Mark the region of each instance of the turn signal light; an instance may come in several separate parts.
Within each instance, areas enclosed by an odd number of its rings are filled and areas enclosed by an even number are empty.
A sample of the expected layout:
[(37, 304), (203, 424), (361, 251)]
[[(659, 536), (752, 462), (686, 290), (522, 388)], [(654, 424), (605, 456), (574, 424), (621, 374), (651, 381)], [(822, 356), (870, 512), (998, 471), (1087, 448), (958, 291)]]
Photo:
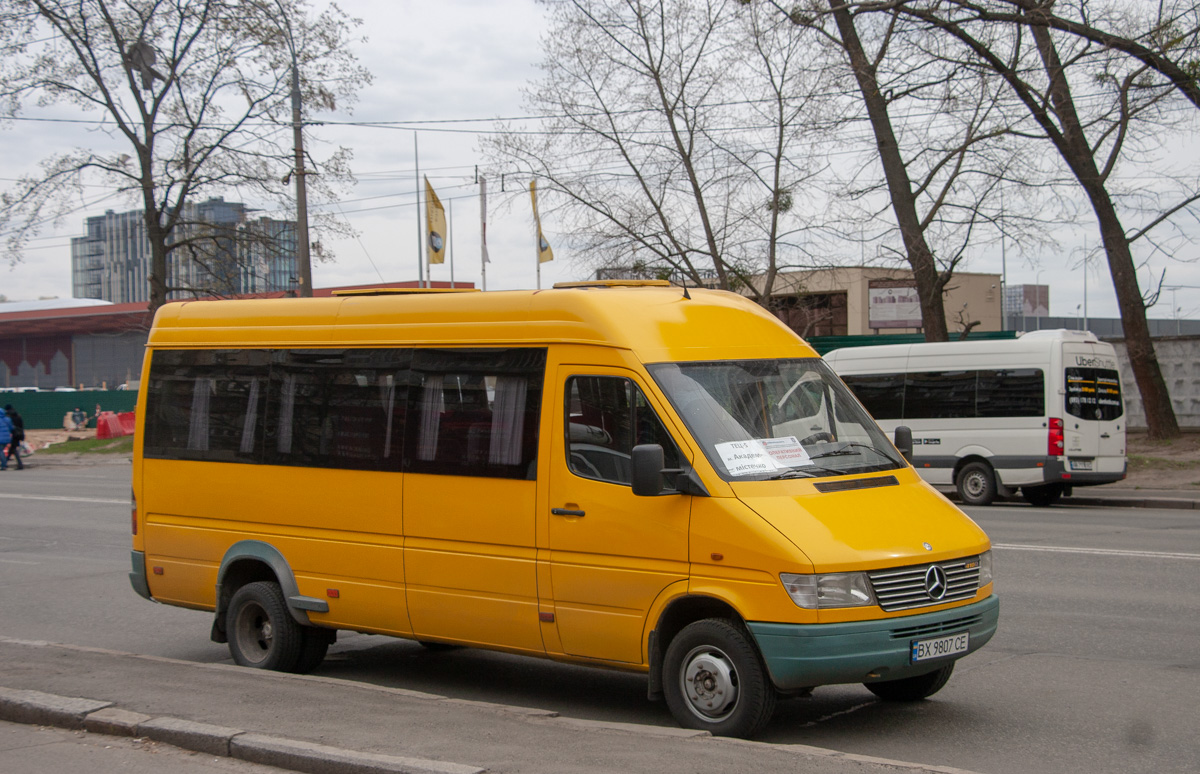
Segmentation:
[(1048, 448), (1047, 452), (1049, 456), (1061, 456), (1064, 452), (1064, 441), (1063, 420), (1059, 418), (1049, 418), (1048, 444)]
[(138, 533), (138, 518), (136, 497), (131, 489), (131, 519), (132, 535), (136, 536)]

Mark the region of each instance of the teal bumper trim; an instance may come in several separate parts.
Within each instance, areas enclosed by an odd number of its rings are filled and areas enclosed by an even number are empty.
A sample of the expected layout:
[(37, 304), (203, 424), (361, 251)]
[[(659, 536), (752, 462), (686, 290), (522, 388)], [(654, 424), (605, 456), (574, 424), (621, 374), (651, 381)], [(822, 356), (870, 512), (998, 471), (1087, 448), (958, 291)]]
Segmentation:
[(152, 600), (150, 592), (146, 573), (144, 552), (133, 550), (131, 553), (131, 559), (132, 569), (129, 575), (130, 582), (133, 588), (139, 595), (148, 600)]
[(965, 631), (970, 633), (968, 654), (988, 643), (997, 629), (999, 614), (999, 599), (993, 595), (971, 605), (936, 612), (863, 622), (806, 625), (751, 622), (747, 624), (758, 644), (774, 683), (783, 691), (823, 685), (900, 679), (929, 672), (942, 666), (950, 659), (939, 659), (912, 664), (910, 658), (911, 642)]

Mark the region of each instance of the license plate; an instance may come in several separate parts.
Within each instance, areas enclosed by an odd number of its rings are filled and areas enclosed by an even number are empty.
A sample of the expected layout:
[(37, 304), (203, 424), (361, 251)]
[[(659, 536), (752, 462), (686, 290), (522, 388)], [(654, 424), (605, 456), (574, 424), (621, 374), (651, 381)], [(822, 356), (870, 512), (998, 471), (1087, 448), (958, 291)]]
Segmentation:
[(1069, 462), (1071, 470), (1082, 471), (1089, 471), (1093, 470), (1093, 460), (1070, 460)]
[(913, 641), (911, 645), (911, 659), (913, 663), (952, 656), (966, 653), (969, 648), (969, 632), (962, 633), (931, 639)]

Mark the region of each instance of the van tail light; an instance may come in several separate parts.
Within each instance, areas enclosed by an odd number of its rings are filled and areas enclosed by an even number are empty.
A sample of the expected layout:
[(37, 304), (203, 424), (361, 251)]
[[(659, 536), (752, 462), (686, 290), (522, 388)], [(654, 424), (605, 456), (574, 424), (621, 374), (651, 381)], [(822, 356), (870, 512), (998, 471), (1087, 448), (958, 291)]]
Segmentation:
[(1061, 456), (1064, 452), (1064, 439), (1063, 420), (1059, 418), (1049, 418), (1048, 444), (1047, 453), (1050, 456)]
[(136, 496), (131, 490), (131, 519), (132, 535), (136, 536), (138, 533), (138, 514)]

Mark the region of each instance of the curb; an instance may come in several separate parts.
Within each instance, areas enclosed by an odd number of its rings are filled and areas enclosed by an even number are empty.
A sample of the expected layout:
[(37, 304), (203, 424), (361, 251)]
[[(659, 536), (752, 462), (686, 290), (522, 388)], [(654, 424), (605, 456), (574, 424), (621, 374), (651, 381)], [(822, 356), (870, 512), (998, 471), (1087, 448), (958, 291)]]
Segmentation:
[(242, 730), (168, 717), (154, 717), (119, 709), (109, 702), (0, 687), (0, 720), (122, 736), (139, 736), (192, 751), (312, 774), (483, 774), (486, 770), (475, 766), (424, 759), (367, 753), (248, 732)]
[[(1091, 495), (1062, 497), (1053, 507), (1073, 506), (1090, 507), (1138, 508), (1170, 509), (1175, 510), (1200, 510), (1200, 499), (1185, 497), (1139, 496), (1135, 494), (1128, 495)], [(1022, 505), (1026, 502), (1018, 495), (1006, 497), (997, 496), (992, 505)], [(956, 491), (938, 488), (939, 492), (961, 507), (962, 505)]]

